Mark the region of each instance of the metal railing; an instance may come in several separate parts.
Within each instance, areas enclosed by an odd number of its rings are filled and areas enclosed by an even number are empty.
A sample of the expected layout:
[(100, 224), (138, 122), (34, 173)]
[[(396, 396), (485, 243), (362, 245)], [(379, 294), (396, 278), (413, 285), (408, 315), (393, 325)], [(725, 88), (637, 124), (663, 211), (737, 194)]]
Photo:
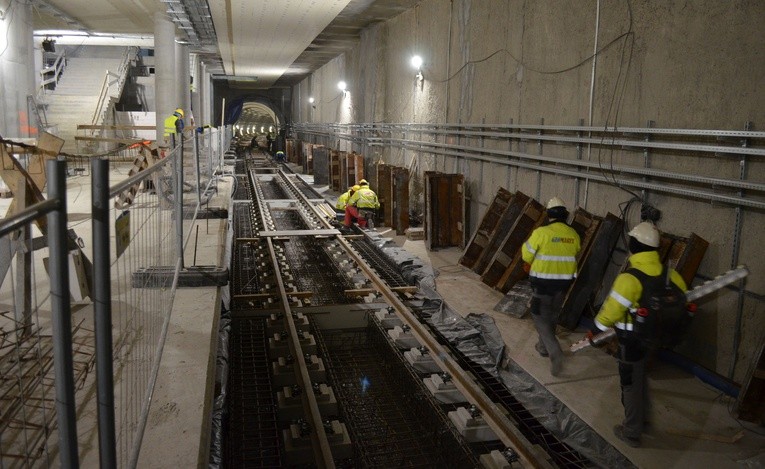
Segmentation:
[[(138, 47), (127, 47), (124, 51), (122, 57), (121, 64), (116, 72), (106, 70), (93, 116), (91, 121), (91, 125), (96, 125), (102, 122), (104, 118), (111, 110), (121, 94), (125, 84), (130, 64), (136, 58), (138, 51)], [(114, 80), (110, 81), (111, 76)], [(95, 129), (92, 134), (95, 135)]]
[[(61, 75), (67, 64), (66, 49), (64, 49), (61, 53), (57, 55), (53, 64), (40, 70), (41, 82), (37, 91), (37, 98), (45, 94), (48, 84), (49, 86), (52, 82), (54, 90), (58, 82)], [(47, 79), (45, 75), (49, 75)]]
[[(0, 440), (0, 467), (35, 467), (56, 466), (56, 457), (60, 467), (77, 467), (79, 461), (75, 409), (75, 387), (84, 381), (93, 358), (90, 348), (80, 342), (84, 332), (81, 321), (73, 326), (70, 304), (69, 267), (66, 202), (66, 161), (50, 160), (47, 164), (49, 198), (29, 206), (0, 222), (0, 270), (2, 277), (0, 296), (7, 310), (0, 313)], [(31, 226), (35, 221), (47, 239), (49, 287), (44, 274), (43, 256), (37, 254)], [(26, 184), (19, 184), (17, 197), (24, 194)]]

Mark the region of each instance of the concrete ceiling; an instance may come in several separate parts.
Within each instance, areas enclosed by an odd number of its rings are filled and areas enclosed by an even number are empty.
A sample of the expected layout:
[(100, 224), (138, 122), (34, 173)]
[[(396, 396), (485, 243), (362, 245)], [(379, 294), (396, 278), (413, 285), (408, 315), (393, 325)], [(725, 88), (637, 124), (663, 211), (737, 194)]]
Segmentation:
[(338, 55), (352, 48), (358, 41), (362, 30), (375, 23), (385, 21), (415, 6), (420, 0), (31, 0), (35, 8), (34, 29), (74, 30), (99, 33), (152, 35), (154, 30), (154, 13), (161, 12), (168, 14), (178, 26), (179, 39), (189, 42), (192, 52), (198, 52), (214, 73), (226, 75), (231, 85), (238, 88), (263, 89), (293, 85)]

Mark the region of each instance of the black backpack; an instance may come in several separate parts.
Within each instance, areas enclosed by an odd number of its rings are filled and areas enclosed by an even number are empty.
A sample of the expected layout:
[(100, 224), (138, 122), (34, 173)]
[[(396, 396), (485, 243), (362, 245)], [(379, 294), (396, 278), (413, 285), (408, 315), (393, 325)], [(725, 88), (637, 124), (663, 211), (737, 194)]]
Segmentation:
[(652, 348), (670, 348), (680, 343), (689, 324), (689, 316), (686, 307), (687, 301), (685, 293), (670, 280), (670, 270), (665, 266), (659, 276), (650, 276), (635, 268), (628, 269), (626, 272), (638, 279), (642, 286), (642, 294), (638, 301), (638, 309), (631, 312), (633, 326), (633, 336), (637, 338), (646, 346)]

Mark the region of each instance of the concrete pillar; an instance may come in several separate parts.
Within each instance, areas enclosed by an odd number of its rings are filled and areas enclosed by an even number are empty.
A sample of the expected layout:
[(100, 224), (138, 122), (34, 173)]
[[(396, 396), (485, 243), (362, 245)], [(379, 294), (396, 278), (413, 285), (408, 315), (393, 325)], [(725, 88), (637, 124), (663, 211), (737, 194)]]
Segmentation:
[(206, 65), (200, 59), (199, 64), (199, 73), (196, 80), (196, 86), (199, 93), (199, 104), (198, 111), (199, 115), (198, 119), (199, 125), (204, 125), (209, 124), (207, 101), (206, 77)]
[(191, 107), (194, 114), (196, 125), (201, 127), (202, 119), (200, 101), (201, 89), (200, 82), (201, 61), (199, 55), (193, 55), (191, 63), (191, 72), (193, 80), (191, 98)]
[(155, 102), (157, 130), (157, 141), (162, 142), (164, 131), (164, 119), (172, 114), (173, 110), (178, 107), (176, 85), (178, 80), (175, 70), (176, 66), (175, 51), (175, 26), (166, 14), (159, 12), (154, 15), (155, 29)]
[(38, 131), (35, 118), (29, 115), (27, 96), (35, 94), (33, 29), (29, 26), (33, 23), (31, 2), (10, 2), (6, 0), (0, 0), (0, 8), (3, 12), (0, 22), (0, 90), (0, 135), (6, 138), (29, 137), (37, 137)]
[(213, 114), (213, 92), (211, 84), (211, 77), (209, 71), (205, 70), (203, 77), (203, 81), (205, 93), (205, 102), (203, 105), (206, 119), (205, 124), (214, 125), (215, 121)]
[[(190, 92), (190, 57), (188, 44), (176, 44), (176, 69), (178, 78), (177, 83), (177, 91), (178, 95), (177, 102), (177, 107), (181, 108), (190, 116), (191, 103)], [(187, 118), (185, 123), (190, 124), (190, 119)]]

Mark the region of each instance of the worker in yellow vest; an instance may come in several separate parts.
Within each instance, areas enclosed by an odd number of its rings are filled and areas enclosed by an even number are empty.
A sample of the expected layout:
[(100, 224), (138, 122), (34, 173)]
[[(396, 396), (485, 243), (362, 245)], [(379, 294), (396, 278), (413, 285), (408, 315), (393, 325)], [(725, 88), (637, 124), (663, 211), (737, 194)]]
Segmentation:
[(167, 117), (164, 121), (164, 134), (165, 140), (168, 144), (172, 141), (174, 145), (174, 139), (176, 134), (181, 135), (184, 129), (184, 112), (182, 108), (177, 108), (171, 116)]
[(366, 228), (369, 221), (372, 222), (375, 212), (380, 206), (377, 194), (369, 187), (367, 180), (363, 179), (359, 183), (359, 189), (350, 198), (346, 207), (344, 223), (345, 227), (350, 227), (351, 223), (356, 220), (360, 228)]

